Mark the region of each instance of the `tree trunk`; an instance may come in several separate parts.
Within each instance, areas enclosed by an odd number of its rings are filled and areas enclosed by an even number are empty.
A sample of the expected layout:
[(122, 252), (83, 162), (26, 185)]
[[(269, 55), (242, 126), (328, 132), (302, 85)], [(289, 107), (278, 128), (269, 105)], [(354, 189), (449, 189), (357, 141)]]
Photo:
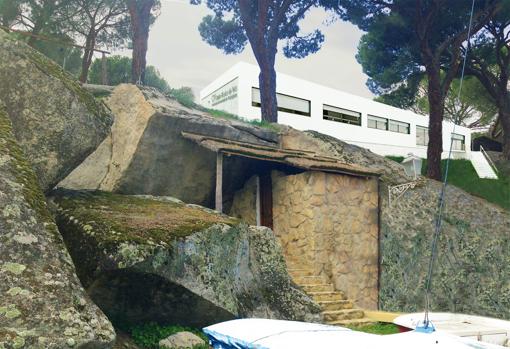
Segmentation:
[(85, 45), (84, 53), (82, 61), (82, 67), (80, 76), (79, 81), (83, 83), (87, 83), (89, 69), (92, 61), (94, 51), (95, 41), (95, 33), (91, 32), (87, 37)]
[(430, 113), (429, 116), (429, 130), (428, 128), (429, 139), (427, 153), (427, 176), (432, 179), (441, 180), (442, 176), (441, 171), (441, 156), (443, 149), (442, 128), (442, 124), (444, 113), (444, 96), (441, 90), (441, 84), (439, 71), (436, 71), (428, 73), (428, 97)]
[(498, 114), (503, 134), (503, 155), (505, 159), (510, 160), (510, 99), (499, 109)]
[(128, 0), (128, 9), (130, 14), (131, 22), (133, 48), (132, 55), (132, 71), (131, 82), (137, 84), (145, 84), (146, 55), (147, 51), (151, 11), (155, 3), (155, 0)]
[(277, 109), (276, 84), (276, 72), (274, 68), (274, 62), (272, 65), (268, 63), (264, 65), (260, 65), (259, 83), (261, 99), (261, 110), (262, 120), (273, 123), (278, 122)]
[(39, 22), (35, 23), (35, 24), (31, 33), (33, 35), (29, 36), (27, 43), (29, 46), (34, 47), (34, 46), (37, 41), (36, 35), (37, 36), (41, 32), (42, 28), (42, 24)]

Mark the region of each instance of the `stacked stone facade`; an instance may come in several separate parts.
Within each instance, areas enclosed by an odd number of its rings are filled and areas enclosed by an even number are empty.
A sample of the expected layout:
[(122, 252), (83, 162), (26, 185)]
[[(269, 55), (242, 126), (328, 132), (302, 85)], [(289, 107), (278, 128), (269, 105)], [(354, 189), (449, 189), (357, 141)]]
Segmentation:
[[(378, 242), (379, 226), (378, 183), (376, 179), (313, 171), (290, 175), (274, 171), (272, 175), (273, 183), (273, 215), (274, 231), (280, 241), (289, 267), (313, 269), (315, 276), (320, 276), (332, 283), (337, 291), (342, 291), (358, 306), (367, 309), (378, 309)], [(248, 223), (254, 224), (255, 201), (256, 189), (254, 180), (250, 180), (244, 188), (236, 194), (231, 213), (242, 218), (247, 218)]]

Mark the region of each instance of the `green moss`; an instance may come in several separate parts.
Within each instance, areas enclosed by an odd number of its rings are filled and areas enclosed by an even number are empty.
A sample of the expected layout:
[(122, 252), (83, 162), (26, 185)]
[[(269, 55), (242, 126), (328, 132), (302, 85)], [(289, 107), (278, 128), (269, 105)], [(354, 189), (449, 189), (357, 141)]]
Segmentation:
[(12, 158), (11, 170), (15, 175), (18, 182), (23, 188), (23, 195), (27, 203), (36, 213), (41, 222), (53, 222), (53, 219), (47, 207), (44, 195), (39, 185), (33, 169), (24, 155), (22, 150), (15, 140), (11, 123), (4, 109), (0, 105), (0, 143), (5, 144), (5, 152), (1, 151)]
[(165, 243), (169, 244), (176, 240), (187, 236), (195, 232), (204, 230), (215, 224), (220, 223), (234, 225), (239, 222), (234, 219), (187, 206), (183, 203), (156, 200), (132, 196), (121, 195), (97, 191), (65, 191), (61, 190), (55, 192), (55, 200), (64, 211), (78, 221), (82, 226), (82, 230), (87, 234), (94, 237), (103, 247), (115, 247), (122, 243), (146, 244), (152, 242), (156, 244)]

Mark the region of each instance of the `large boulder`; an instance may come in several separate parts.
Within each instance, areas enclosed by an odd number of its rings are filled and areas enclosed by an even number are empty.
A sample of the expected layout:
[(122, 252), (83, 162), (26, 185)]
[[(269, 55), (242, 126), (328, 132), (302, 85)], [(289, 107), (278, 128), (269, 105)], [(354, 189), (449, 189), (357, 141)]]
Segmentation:
[(1, 107), (0, 110), (0, 348), (105, 348), (110, 347), (115, 337), (114, 330), (106, 317), (90, 300), (83, 290), (75, 273), (74, 267), (55, 224), (47, 208), (43, 193), (37, 182), (36, 176), (14, 136), (11, 121)]
[(202, 207), (185, 203), (169, 197), (127, 196), (103, 192), (57, 190), (52, 200), (57, 206), (57, 223), (77, 268), (78, 275), (92, 298), (112, 320), (130, 324), (144, 323), (152, 321), (198, 327), (239, 317), (260, 317), (315, 321), (319, 320), (319, 307), (292, 283), (288, 275), (281, 249), (270, 229), (245, 225), (237, 220)]
[[(432, 282), (431, 306), (433, 310), (475, 314), (510, 319), (510, 212), (467, 193), (451, 185), (447, 187), (441, 234), (438, 245)], [(425, 293), (424, 287), (430, 255), (439, 195), (441, 191), (441, 183), (431, 180), (424, 180), (423, 184), (413, 190), (409, 190), (389, 204), (386, 197), (382, 199), (381, 234), (381, 260), (380, 305), (384, 310), (410, 312), (423, 310)]]
[(74, 78), (66, 73), (56, 64), (24, 43), (13, 39), (0, 29), (0, 99), (5, 105), (7, 113), (12, 122), (14, 135), (33, 167), (43, 191), (47, 191), (65, 177), (91, 153), (95, 150), (108, 133), (113, 120), (110, 112), (103, 103), (96, 102), (93, 96), (82, 88)]
[[(91, 155), (58, 186), (73, 189), (94, 189), (125, 194), (144, 194), (176, 197), (186, 202), (212, 207), (214, 200), (214, 191), (216, 167), (216, 154), (182, 137), (182, 132), (195, 133), (261, 145), (275, 145), (279, 139), (276, 132), (234, 121), (214, 117), (207, 113), (183, 106), (176, 100), (166, 97), (153, 88), (141, 88), (133, 85), (123, 84), (116, 87), (107, 100), (107, 104), (115, 116), (112, 132), (92, 155)], [(239, 189), (247, 178), (252, 175), (245, 169), (249, 166), (241, 158), (225, 158), (224, 169), (225, 196)]]

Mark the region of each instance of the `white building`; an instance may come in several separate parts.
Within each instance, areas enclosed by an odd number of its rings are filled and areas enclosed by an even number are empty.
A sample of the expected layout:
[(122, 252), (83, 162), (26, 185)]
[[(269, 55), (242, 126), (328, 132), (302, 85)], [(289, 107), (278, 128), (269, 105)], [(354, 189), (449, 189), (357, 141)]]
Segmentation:
[[(287, 75), (277, 73), (278, 122), (302, 130), (314, 130), (337, 138), (346, 142), (367, 148), (380, 155), (406, 156), (410, 153), (426, 158), (428, 139), (428, 117), (360, 97)], [(249, 120), (261, 120), (259, 84), (258, 80), (259, 70), (258, 66), (240, 62), (219, 77), (200, 92), (201, 104), (209, 108), (222, 110)], [(443, 157), (447, 157), (450, 144), (450, 136), (454, 138), (452, 153), (453, 157), (470, 159), (471, 130), (448, 122), (443, 122)]]

